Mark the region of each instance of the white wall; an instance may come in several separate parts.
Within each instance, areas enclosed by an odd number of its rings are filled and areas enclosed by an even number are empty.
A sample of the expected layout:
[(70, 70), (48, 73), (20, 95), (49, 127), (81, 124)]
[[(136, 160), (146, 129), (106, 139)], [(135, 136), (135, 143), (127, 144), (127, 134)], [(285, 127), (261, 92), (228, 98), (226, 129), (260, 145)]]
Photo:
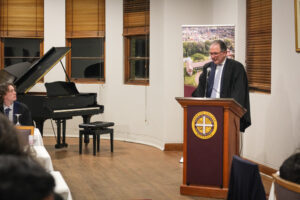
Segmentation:
[[(59, 0), (45, 0), (44, 3), (44, 54), (51, 48), (55, 46), (56, 47), (61, 47), (65, 46), (65, 1)], [(65, 76), (62, 72), (62, 68), (61, 68), (60, 64), (52, 68), (49, 72), (44, 78), (44, 82), (60, 81), (64, 81)], [(44, 84), (36, 84), (30, 91), (45, 91)], [(63, 58), (62, 61), (65, 66), (65, 58)]]
[[(300, 133), (299, 131), (300, 125), (298, 121), (300, 117), (300, 103), (299, 98), (300, 96), (297, 82), (300, 69), (298, 65), (300, 58), (299, 54), (295, 52), (295, 38), (294, 5), (293, 1), (289, 1), (273, 0), (272, 11), (272, 83), (271, 94), (253, 93), (250, 94), (251, 109), (252, 125), (246, 130), (244, 140), (243, 156), (276, 169), (278, 169), (284, 160), (295, 151), (295, 149), (300, 147)], [(243, 63), (245, 59), (245, 26), (246, 22), (245, 9), (245, 0), (239, 0), (233, 5), (221, 6), (228, 9), (232, 6), (236, 10), (232, 10), (233, 19), (222, 14), (222, 23), (224, 23), (224, 19), (231, 21), (237, 25), (236, 45), (237, 55), (236, 59)], [(215, 12), (220, 14), (220, 2), (216, 0), (214, 6)]]
[[(147, 144), (163, 149), (165, 142), (182, 142), (182, 112), (181, 108), (174, 98), (176, 96), (182, 96), (183, 90), (181, 25), (188, 24), (210, 23), (207, 13), (212, 4), (208, 1), (191, 0), (188, 4), (186, 1), (156, 0), (151, 0), (150, 37), (150, 86), (144, 86), (124, 85), (123, 74), (123, 40), (122, 33), (123, 25), (122, 0), (106, 1), (106, 83), (101, 85), (91, 84), (76, 84), (80, 92), (98, 92), (98, 103), (105, 105), (105, 110), (104, 114), (93, 117), (92, 120), (103, 120), (115, 122), (115, 138), (125, 140)], [(49, 0), (45, 0), (45, 26), (55, 24), (61, 27), (60, 31), (53, 27), (49, 28), (45, 28), (45, 52), (50, 46), (60, 45), (59, 41), (64, 40), (65, 29), (64, 12), (65, 7), (64, 1), (60, 1), (61, 7), (58, 12), (53, 5), (58, 5), (58, 2), (53, 2)], [(67, 132), (68, 136), (78, 136), (78, 125), (81, 121), (81, 117), (76, 117), (71, 121), (67, 121)], [(44, 80), (49, 81), (64, 80), (62, 68), (58, 65), (51, 70), (56, 71), (48, 74)], [(47, 119), (44, 130), (45, 135), (53, 135), (52, 127)], [(38, 91), (44, 89), (41, 83), (32, 90)], [(55, 16), (50, 15), (55, 12)]]
[(293, 153), (295, 149), (300, 147), (300, 124), (298, 120), (300, 120), (300, 94), (298, 90), (300, 69), (299, 67), (300, 55), (295, 52), (295, 33), (294, 10), (294, 1), (289, 1), (273, 0), (272, 11), (272, 78), (272, 90), (271, 95), (267, 95), (255, 93), (251, 94), (251, 109), (253, 122), (253, 126), (249, 127), (248, 133), (245, 138), (245, 156), (265, 163), (270, 166), (277, 168), (282, 164), (283, 160)]
[[(175, 97), (180, 97), (184, 96), (183, 75), (183, 56), (182, 33), (182, 25), (205, 24), (211, 24), (211, 19), (209, 16), (212, 9), (211, 6), (212, 5), (211, 1), (203, 0), (192, 0), (188, 1), (176, 0), (165, 0), (164, 7), (163, 45), (164, 49), (163, 54), (163, 67), (160, 67), (164, 74), (163, 81), (165, 90), (163, 96), (163, 110), (165, 122), (164, 137), (164, 143), (174, 143), (183, 142), (183, 109), (175, 99)], [(150, 33), (159, 31), (154, 26)], [(151, 57), (152, 60), (156, 58)]]
[[(66, 42), (65, 41), (65, 1), (57, 0), (48, 0), (44, 1), (44, 34), (45, 32), (44, 39), (44, 52), (46, 53), (50, 48), (55, 47), (64, 47)], [(65, 79), (64, 73), (61, 73), (62, 68), (63, 67), (59, 64), (51, 69), (45, 78), (45, 82), (50, 82), (55, 80), (64, 81)], [(62, 61), (65, 67), (65, 57)], [(56, 78), (53, 80), (52, 76)], [(61, 6), (56, 6), (59, 4)]]
[[(151, 0), (150, 33), (150, 86), (141, 86), (123, 85), (123, 71), (122, 4), (122, 0), (106, 1), (106, 84), (77, 84), (78, 90), (82, 92), (96, 92), (98, 96), (98, 103), (105, 105), (105, 112), (101, 115), (94, 116), (91, 120), (101, 120), (112, 121), (116, 123), (115, 129), (116, 139), (144, 143), (163, 149), (164, 143), (182, 143), (183, 123), (183, 110), (174, 98), (183, 95), (182, 44), (181, 25), (232, 24), (236, 25), (236, 59), (243, 63), (245, 59), (245, 0)], [(297, 82), (300, 69), (298, 65), (300, 57), (295, 51), (293, 1), (273, 0), (272, 77), (272, 93), (268, 95), (259, 93), (251, 93), (250, 97), (251, 103), (252, 126), (246, 130), (244, 141), (244, 156), (277, 169), (284, 159), (293, 152), (295, 148), (300, 146), (299, 134), (300, 123), (296, 123), (300, 116), (300, 106)], [(45, 0), (45, 52), (52, 46), (65, 46), (65, 0)], [(78, 124), (82, 121), (79, 116), (67, 122), (67, 136), (78, 136)], [(64, 80), (63, 71), (59, 65), (54, 67), (44, 80), (48, 81)], [(44, 131), (46, 135), (54, 135), (48, 119)], [(32, 91), (44, 91), (43, 84), (38, 84)]]

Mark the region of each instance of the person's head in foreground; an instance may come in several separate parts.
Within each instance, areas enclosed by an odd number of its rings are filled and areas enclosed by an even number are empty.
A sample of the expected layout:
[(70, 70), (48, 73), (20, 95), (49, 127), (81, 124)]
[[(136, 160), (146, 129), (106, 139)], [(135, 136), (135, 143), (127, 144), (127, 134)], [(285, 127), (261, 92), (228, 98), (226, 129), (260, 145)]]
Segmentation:
[(54, 191), (55, 183), (54, 179), (51, 174), (50, 174), (35, 161), (27, 157), (22, 157), (11, 155), (0, 155), (0, 199), (3, 200), (54, 200)]

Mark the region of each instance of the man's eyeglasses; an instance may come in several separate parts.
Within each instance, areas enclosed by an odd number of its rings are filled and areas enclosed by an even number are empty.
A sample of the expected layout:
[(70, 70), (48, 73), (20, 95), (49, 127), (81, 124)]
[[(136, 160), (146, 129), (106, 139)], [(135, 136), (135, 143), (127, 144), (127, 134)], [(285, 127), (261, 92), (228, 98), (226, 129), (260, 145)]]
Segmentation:
[(222, 51), (220, 52), (210, 52), (209, 54), (212, 56), (216, 56), (220, 54), (221, 53), (225, 52), (226, 51)]

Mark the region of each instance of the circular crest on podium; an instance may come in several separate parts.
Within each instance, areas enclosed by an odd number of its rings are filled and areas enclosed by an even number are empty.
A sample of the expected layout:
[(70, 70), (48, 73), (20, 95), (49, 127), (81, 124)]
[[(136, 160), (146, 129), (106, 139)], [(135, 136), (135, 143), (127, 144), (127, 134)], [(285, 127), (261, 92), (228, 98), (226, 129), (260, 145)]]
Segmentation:
[(213, 137), (217, 130), (217, 121), (214, 115), (211, 113), (207, 111), (201, 111), (194, 115), (194, 116), (192, 120), (192, 128), (193, 132), (198, 138), (203, 139), (208, 139), (212, 137)]

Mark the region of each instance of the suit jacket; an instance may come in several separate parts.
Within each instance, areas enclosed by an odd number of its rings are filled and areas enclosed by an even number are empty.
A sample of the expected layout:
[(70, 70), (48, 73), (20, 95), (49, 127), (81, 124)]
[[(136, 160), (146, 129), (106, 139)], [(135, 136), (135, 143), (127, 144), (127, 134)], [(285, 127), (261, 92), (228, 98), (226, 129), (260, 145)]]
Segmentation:
[[(240, 132), (244, 132), (246, 128), (250, 126), (251, 124), (250, 108), (249, 93), (247, 75), (243, 65), (237, 61), (227, 58), (224, 67), (222, 74), (221, 81), (221, 85), (220, 98), (232, 98), (234, 99), (247, 110), (247, 111), (241, 119), (240, 122)], [(216, 66), (213, 62), (209, 62), (203, 67), (203, 71), (199, 78), (199, 85), (192, 94), (193, 97), (210, 97), (213, 85), (214, 77), (214, 73)], [(211, 67), (211, 72), (208, 78), (207, 76), (207, 69)]]
[(258, 165), (234, 155), (232, 161), (231, 169), (230, 173), (229, 190), (228, 188), (227, 200), (266, 200), (266, 196), (263, 184), (262, 183), (261, 177), (259, 172)]
[[(28, 126), (32, 126), (33, 124), (33, 123), (30, 110), (29, 109), (26, 105), (20, 102), (16, 101), (14, 103), (13, 110), (14, 124), (18, 123), (17, 122), (17, 116), (16, 118), (15, 114), (21, 114), (20, 118), (19, 116), (19, 121), (21, 125)], [(4, 109), (2, 105), (0, 107), (0, 112), (4, 114)]]

